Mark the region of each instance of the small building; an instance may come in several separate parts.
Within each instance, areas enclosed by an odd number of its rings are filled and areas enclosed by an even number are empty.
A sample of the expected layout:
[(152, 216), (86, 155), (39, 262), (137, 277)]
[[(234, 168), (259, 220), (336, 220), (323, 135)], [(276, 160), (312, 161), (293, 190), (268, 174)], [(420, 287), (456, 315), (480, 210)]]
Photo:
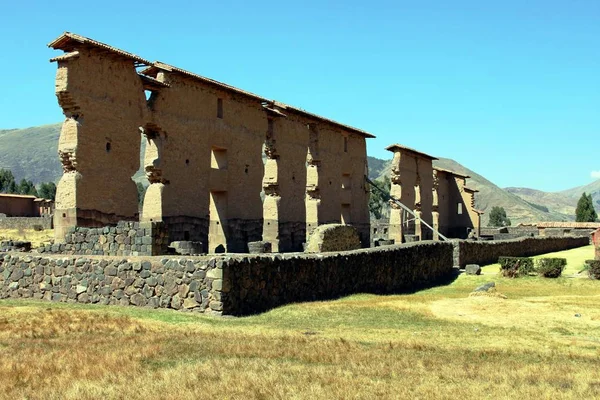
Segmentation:
[(33, 217), (48, 216), (52, 214), (54, 209), (54, 201), (45, 199), (37, 198), (32, 195), (6, 194), (0, 194), (0, 214), (4, 214), (8, 217)]

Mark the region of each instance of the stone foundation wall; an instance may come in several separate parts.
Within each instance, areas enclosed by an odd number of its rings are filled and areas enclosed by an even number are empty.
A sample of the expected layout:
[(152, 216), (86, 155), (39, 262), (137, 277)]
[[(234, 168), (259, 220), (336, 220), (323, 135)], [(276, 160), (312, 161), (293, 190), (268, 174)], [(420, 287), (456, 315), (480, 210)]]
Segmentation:
[(483, 265), (496, 263), (500, 256), (510, 256), (525, 257), (532, 256), (589, 245), (589, 238), (585, 237), (530, 237), (517, 239), (497, 241), (452, 241), (459, 250), (455, 253), (459, 258), (455, 260), (455, 264), (463, 267), (467, 264), (476, 264)]
[(0, 218), (0, 229), (37, 229), (39, 226), (43, 229), (52, 229), (53, 225), (51, 216), (44, 217), (4, 217)]
[(69, 302), (127, 305), (180, 309), (234, 315), (245, 315), (260, 312), (287, 303), (334, 298), (354, 293), (391, 293), (431, 284), (452, 274), (452, 243), (430, 242), (316, 255), (301, 254), (203, 257), (143, 257), (130, 260), (120, 257), (38, 255), (18, 253), (0, 254), (0, 298), (30, 298)]
[(168, 235), (164, 223), (160, 222), (148, 222), (144, 223), (120, 221), (116, 226), (96, 228), (76, 227), (68, 228), (64, 242), (45, 246), (36, 250), (40, 253), (49, 253), (79, 255), (129, 256), (146, 256), (166, 254), (168, 245)]
[(150, 258), (134, 261), (118, 258), (35, 256), (28, 254), (11, 253), (0, 256), (0, 298), (30, 298), (64, 302), (93, 303), (107, 305), (128, 305), (191, 310), (205, 312), (221, 313), (222, 262), (215, 260), (168, 259)]
[(224, 274), (223, 284), (227, 285), (228, 293), (223, 299), (223, 308), (229, 315), (245, 315), (267, 310), (280, 305), (296, 302), (330, 299), (354, 293), (369, 293), (388, 294), (423, 286), (430, 285), (451, 275), (453, 270), (452, 263), (453, 245), (447, 242), (429, 242), (423, 243), (397, 245), (335, 253), (325, 253), (317, 255), (293, 254), (232, 259), (223, 270)]

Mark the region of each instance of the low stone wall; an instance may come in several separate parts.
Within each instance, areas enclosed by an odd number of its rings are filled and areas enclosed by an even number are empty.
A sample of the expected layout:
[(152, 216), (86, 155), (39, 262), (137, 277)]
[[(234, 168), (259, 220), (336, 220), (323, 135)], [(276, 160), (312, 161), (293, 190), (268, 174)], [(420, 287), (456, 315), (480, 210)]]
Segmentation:
[(95, 303), (107, 305), (129, 305), (192, 310), (219, 313), (223, 311), (221, 301), (223, 262), (218, 260), (160, 259), (156, 257), (132, 261), (120, 258), (37, 256), (20, 253), (0, 255), (0, 298), (30, 298), (66, 302)]
[(231, 260), (224, 269), (224, 285), (227, 284), (229, 290), (223, 304), (224, 309), (234, 315), (244, 315), (263, 311), (286, 303), (330, 299), (354, 293), (376, 293), (383, 294), (392, 293), (432, 284), (451, 275), (453, 270), (452, 263), (453, 245), (448, 242), (424, 242), (420, 243), (397, 245), (335, 253), (325, 253), (317, 255), (293, 254), (237, 259)]
[(115, 257), (38, 255), (17, 253), (0, 254), (0, 298), (32, 298), (68, 302), (129, 305), (179, 309), (235, 315), (245, 315), (260, 312), (287, 303), (334, 298), (353, 293), (391, 293), (431, 284), (452, 274), (452, 244), (444, 242), (429, 242), (325, 254), (232, 255), (177, 258), (142, 257), (131, 260)]
[(517, 239), (496, 241), (475, 241), (465, 240), (452, 242), (458, 247), (455, 256), (455, 264), (463, 267), (467, 264), (476, 264), (483, 265), (496, 263), (500, 256), (520, 256), (527, 257), (552, 252), (565, 250), (588, 245), (590, 240), (586, 237), (529, 237)]
[(53, 227), (52, 217), (49, 216), (45, 217), (0, 217), (0, 229), (37, 229), (41, 227), (41, 229), (52, 229)]
[(132, 222), (120, 221), (117, 225), (97, 228), (73, 227), (68, 229), (63, 243), (56, 243), (37, 249), (38, 253), (49, 253), (79, 255), (131, 256), (146, 256), (166, 254), (168, 245), (168, 235), (164, 223), (160, 222)]

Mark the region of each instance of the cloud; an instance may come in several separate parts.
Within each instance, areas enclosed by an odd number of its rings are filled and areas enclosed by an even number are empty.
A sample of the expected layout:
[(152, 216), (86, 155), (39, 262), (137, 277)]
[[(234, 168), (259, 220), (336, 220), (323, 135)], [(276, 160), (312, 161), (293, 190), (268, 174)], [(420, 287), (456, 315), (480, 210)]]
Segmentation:
[(591, 171), (590, 176), (595, 179), (600, 179), (600, 171)]

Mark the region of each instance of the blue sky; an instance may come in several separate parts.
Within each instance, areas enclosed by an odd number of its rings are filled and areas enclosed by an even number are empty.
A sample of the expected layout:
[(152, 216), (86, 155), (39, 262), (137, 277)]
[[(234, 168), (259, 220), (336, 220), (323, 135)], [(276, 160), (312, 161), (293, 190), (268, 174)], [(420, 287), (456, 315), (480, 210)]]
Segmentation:
[(397, 142), (436, 156), (452, 158), (501, 186), (521, 186), (551, 191), (587, 184), (600, 177), (600, 157), (600, 0), (458, 1), (343, 1), (263, 2), (221, 1), (133, 2), (108, 0), (76, 3), (38, 1), (4, 2), (0, 8), (0, 43), (2, 48), (3, 90), (0, 99), (0, 129), (32, 126), (62, 121), (62, 115), (53, 93), (56, 66), (47, 61), (58, 53), (45, 47), (48, 42), (67, 30), (102, 41), (152, 60), (159, 60), (372, 132), (377, 138), (368, 141), (368, 155), (389, 159), (385, 146)]

